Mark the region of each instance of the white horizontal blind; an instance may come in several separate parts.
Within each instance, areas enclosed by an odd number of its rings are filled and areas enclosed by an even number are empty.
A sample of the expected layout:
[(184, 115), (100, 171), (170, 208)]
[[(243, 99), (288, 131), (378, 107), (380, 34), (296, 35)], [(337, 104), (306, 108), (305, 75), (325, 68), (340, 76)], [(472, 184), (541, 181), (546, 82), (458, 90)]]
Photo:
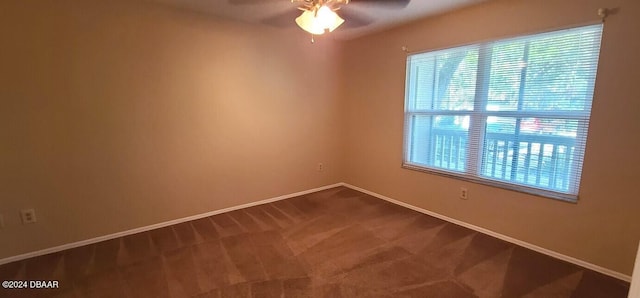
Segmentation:
[(407, 167), (428, 170), (537, 194), (568, 200), (577, 199), (599, 54), (602, 26), (600, 24), (424, 53), (408, 56), (405, 113), (405, 150), (404, 163)]

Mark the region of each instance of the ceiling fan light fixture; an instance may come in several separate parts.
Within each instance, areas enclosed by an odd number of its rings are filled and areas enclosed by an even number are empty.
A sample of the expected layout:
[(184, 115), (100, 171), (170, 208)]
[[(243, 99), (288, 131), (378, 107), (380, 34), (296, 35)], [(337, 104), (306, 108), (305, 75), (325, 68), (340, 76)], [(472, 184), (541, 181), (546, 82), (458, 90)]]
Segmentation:
[(310, 33), (315, 35), (319, 35), (323, 34), (327, 30), (331, 32), (341, 25), (345, 21), (329, 7), (324, 5), (318, 9), (310, 10), (304, 10), (302, 14), (295, 20), (298, 26), (304, 30)]

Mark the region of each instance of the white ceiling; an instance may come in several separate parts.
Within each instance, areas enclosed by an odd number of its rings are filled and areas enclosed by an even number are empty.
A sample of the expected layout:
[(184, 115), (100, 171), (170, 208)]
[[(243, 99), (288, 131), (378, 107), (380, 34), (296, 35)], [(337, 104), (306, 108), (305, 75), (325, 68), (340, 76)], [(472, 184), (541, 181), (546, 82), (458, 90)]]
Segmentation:
[[(412, 0), (405, 8), (396, 8), (383, 5), (373, 5), (365, 3), (358, 3), (358, 0), (352, 0), (344, 9), (345, 13), (356, 13), (360, 16), (373, 21), (368, 25), (356, 28), (350, 28), (344, 25), (332, 32), (333, 37), (340, 39), (350, 39), (382, 30), (402, 23), (471, 5), (488, 0)], [(291, 23), (281, 30), (299, 29), (295, 26), (294, 20), (297, 5), (288, 0), (255, 0), (259, 4), (241, 5), (231, 5), (228, 0), (150, 0), (183, 9), (249, 23), (262, 24), (268, 19), (282, 14), (291, 13)], [(344, 15), (345, 20), (349, 23), (349, 18)]]

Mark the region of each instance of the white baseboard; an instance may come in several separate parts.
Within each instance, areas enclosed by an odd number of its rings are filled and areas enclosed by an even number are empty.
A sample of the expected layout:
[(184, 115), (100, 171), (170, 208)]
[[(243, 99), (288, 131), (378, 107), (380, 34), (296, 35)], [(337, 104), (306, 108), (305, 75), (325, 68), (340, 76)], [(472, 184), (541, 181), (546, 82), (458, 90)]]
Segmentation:
[(407, 203), (393, 199), (377, 193), (352, 185), (345, 183), (341, 183), (341, 185), (364, 193), (403, 207), (453, 223), (499, 239), (521, 246), (546, 255), (598, 272), (627, 282), (631, 282), (631, 276), (596, 265), (579, 259), (556, 252), (530, 243), (507, 236), (487, 229), (464, 222), (453, 218), (411, 205)]
[(640, 298), (640, 246), (639, 246), (635, 261), (632, 278), (628, 298)]
[(558, 259), (625, 281), (630, 282), (631, 276), (618, 272), (569, 256), (523, 241), (477, 226), (443, 215), (405, 203), (359, 187), (345, 183), (334, 184), (276, 197), (217, 210), (205, 213), (137, 228), (102, 236), (31, 252), (2, 259), (0, 259), (0, 265), (48, 254), (108, 240), (164, 227), (228, 212), (287, 199), (340, 186), (344, 186), (392, 203), (398, 205), (465, 227), (490, 236), (515, 244)]
[(271, 198), (263, 200), (235, 206), (182, 218), (168, 221), (111, 234), (71, 243), (31, 252), (1, 259), (0, 260), (0, 265), (35, 257), (92, 244), (116, 238), (165, 227), (211, 216), (236, 210), (274, 202), (299, 196), (332, 188), (345, 185), (343, 182), (298, 192)]

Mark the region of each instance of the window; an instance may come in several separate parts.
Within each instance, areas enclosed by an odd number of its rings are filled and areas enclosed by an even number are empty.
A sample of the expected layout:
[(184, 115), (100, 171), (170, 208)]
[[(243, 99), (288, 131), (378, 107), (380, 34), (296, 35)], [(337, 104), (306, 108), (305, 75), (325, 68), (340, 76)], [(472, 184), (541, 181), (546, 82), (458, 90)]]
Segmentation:
[(577, 199), (593, 94), (602, 30), (602, 24), (582, 27), (411, 55), (407, 59), (407, 78), (406, 87), (404, 167), (460, 177), (469, 180), (554, 198), (573, 201)]

